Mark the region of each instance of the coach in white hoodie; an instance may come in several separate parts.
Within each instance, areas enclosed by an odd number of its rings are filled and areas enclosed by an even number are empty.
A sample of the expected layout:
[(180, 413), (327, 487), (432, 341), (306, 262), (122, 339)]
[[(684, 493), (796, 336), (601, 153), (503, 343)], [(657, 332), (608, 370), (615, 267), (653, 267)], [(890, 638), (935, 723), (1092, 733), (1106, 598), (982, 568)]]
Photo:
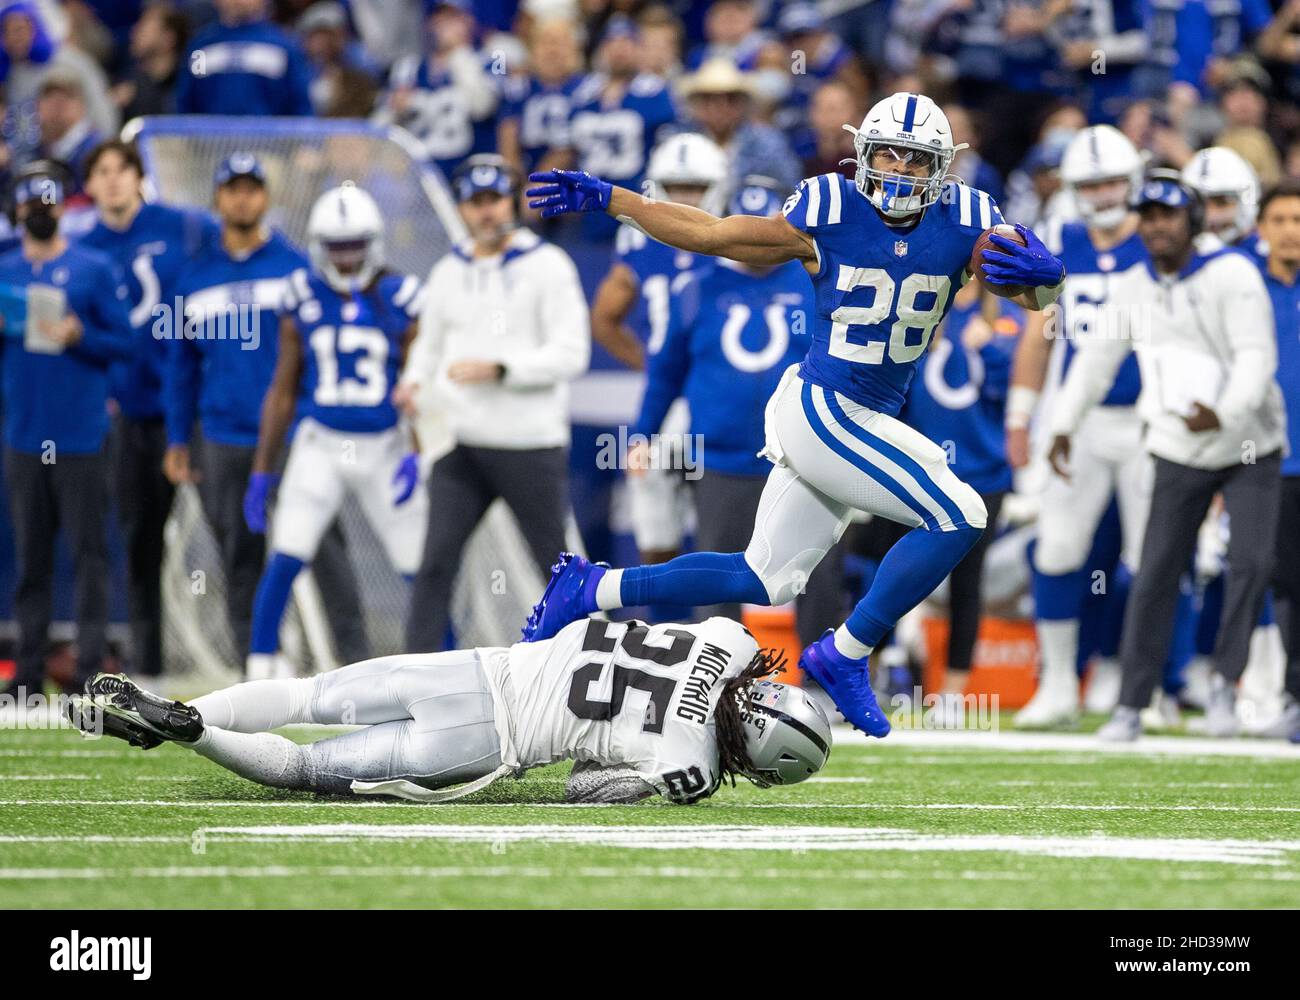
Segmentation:
[(447, 635), (451, 594), (463, 547), (491, 503), (500, 496), (510, 507), (542, 573), (564, 545), (568, 507), (569, 381), (586, 371), (590, 355), (589, 313), (575, 266), (565, 252), (517, 224), (518, 177), (500, 156), (471, 156), (451, 182), (471, 237), (435, 264), (427, 284), (418, 331), (394, 397), (400, 407), (413, 413), (421, 385), (432, 385), (439, 409), (448, 419), (456, 445), (434, 465), (430, 478), (430, 523), (421, 567), (414, 581), (406, 641), (408, 651), (441, 650)]
[(1197, 195), (1170, 172), (1152, 171), (1138, 196), (1139, 233), (1152, 259), (1117, 276), (1111, 308), (1081, 347), (1053, 409), (1051, 463), (1058, 474), (1068, 476), (1069, 440), (1087, 410), (1101, 400), (1128, 351), (1137, 351), (1143, 382), (1138, 407), (1156, 469), (1152, 503), (1138, 572), (1131, 590), (1121, 643), (1123, 682), (1118, 708), (1099, 734), (1104, 739), (1134, 740), (1140, 732), (1139, 711), (1150, 702), (1169, 651), (1180, 578), (1192, 560), (1200, 525), (1215, 494), (1222, 493), (1231, 524), (1226, 595), (1214, 656), (1215, 671), (1206, 727), (1213, 736), (1236, 733), (1235, 686), (1245, 668), (1251, 634), (1259, 616), (1271, 573), (1280, 493), (1280, 459), (1286, 440), (1284, 403), (1276, 381), (1277, 351), (1271, 301), (1257, 267), (1244, 253), (1225, 247), (1214, 235), (1196, 236), (1202, 210)]

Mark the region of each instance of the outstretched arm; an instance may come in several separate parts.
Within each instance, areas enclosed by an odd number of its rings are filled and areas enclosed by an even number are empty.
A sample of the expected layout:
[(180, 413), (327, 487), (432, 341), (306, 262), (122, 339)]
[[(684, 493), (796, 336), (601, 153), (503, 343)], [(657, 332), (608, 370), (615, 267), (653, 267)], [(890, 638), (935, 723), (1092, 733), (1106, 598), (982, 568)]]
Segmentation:
[(757, 266), (774, 265), (797, 259), (813, 270), (818, 256), (812, 238), (789, 224), (782, 216), (769, 218), (741, 215), (719, 218), (699, 209), (675, 203), (654, 201), (630, 190), (617, 187), (583, 172), (556, 170), (529, 175), (538, 186), (528, 189), (531, 207), (540, 209), (544, 218), (567, 213), (602, 211), (631, 223), (656, 240), (690, 252), (722, 257)]

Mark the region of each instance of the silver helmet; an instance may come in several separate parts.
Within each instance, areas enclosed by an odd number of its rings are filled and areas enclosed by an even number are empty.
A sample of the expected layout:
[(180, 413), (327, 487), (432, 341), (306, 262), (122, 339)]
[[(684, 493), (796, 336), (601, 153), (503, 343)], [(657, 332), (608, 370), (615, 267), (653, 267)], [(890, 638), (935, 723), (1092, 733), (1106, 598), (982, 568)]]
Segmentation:
[(740, 705), (746, 748), (753, 768), (744, 775), (760, 786), (793, 784), (805, 780), (823, 767), (829, 757), (832, 739), (830, 722), (821, 707), (800, 688), (768, 680), (761, 680), (751, 686), (748, 699)]

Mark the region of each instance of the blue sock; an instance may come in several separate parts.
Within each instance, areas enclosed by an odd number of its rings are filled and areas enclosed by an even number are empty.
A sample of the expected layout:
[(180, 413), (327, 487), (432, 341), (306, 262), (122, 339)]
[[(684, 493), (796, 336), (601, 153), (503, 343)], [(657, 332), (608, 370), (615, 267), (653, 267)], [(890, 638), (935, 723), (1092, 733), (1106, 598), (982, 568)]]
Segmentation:
[(867, 593), (854, 609), (846, 623), (849, 632), (864, 645), (875, 648), (901, 617), (926, 598), (961, 560), (980, 537), (984, 529), (967, 527), (948, 532), (927, 530), (918, 526), (902, 537), (886, 554)]
[(744, 559), (744, 553), (727, 554), (708, 552), (685, 554), (662, 564), (628, 568), (622, 571), (620, 590), (622, 604), (626, 607), (659, 603), (690, 605), (704, 605), (735, 602), (765, 605), (770, 603), (765, 586)]
[(1032, 575), (1032, 591), (1034, 599), (1036, 618), (1047, 620), (1070, 620), (1081, 618), (1085, 597), (1088, 592), (1088, 572), (1085, 568), (1062, 574), (1048, 574), (1035, 570)]
[(254, 603), (250, 645), (252, 654), (274, 654), (278, 649), (279, 627), (290, 596), (293, 581), (304, 565), (303, 561), (285, 554), (277, 552), (272, 554), (259, 583)]

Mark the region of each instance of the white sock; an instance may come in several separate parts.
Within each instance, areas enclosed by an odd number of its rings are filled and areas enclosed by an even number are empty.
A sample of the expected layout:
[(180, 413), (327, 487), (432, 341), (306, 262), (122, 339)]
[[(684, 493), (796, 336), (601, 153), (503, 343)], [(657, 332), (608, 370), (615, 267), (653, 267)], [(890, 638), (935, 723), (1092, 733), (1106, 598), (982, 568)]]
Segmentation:
[(1036, 628), (1040, 649), (1041, 668), (1039, 682), (1039, 688), (1056, 690), (1073, 688), (1077, 690), (1076, 662), (1078, 651), (1080, 625), (1078, 619), (1062, 620), (1038, 620)]
[(608, 569), (602, 576), (597, 584), (596, 599), (598, 607), (602, 610), (614, 610), (622, 608), (621, 589), (622, 569)]
[(278, 735), (267, 733), (245, 733), (233, 732), (208, 724), (197, 741), (181, 744), (238, 775), (263, 785), (282, 788), (307, 789), (311, 787), (306, 748)]
[(195, 699), (188, 703), (199, 711), (205, 725), (241, 733), (265, 732), (287, 724), (312, 722), (311, 707), (314, 685), (314, 678), (248, 681)]
[(850, 659), (862, 659), (870, 654), (871, 648), (863, 644), (847, 629), (847, 625), (842, 624), (836, 630), (833, 636), (833, 641), (836, 648), (841, 654)]
[(247, 680), (252, 681), (270, 679), (276, 676), (276, 654), (258, 653), (250, 653), (246, 660), (245, 673)]

